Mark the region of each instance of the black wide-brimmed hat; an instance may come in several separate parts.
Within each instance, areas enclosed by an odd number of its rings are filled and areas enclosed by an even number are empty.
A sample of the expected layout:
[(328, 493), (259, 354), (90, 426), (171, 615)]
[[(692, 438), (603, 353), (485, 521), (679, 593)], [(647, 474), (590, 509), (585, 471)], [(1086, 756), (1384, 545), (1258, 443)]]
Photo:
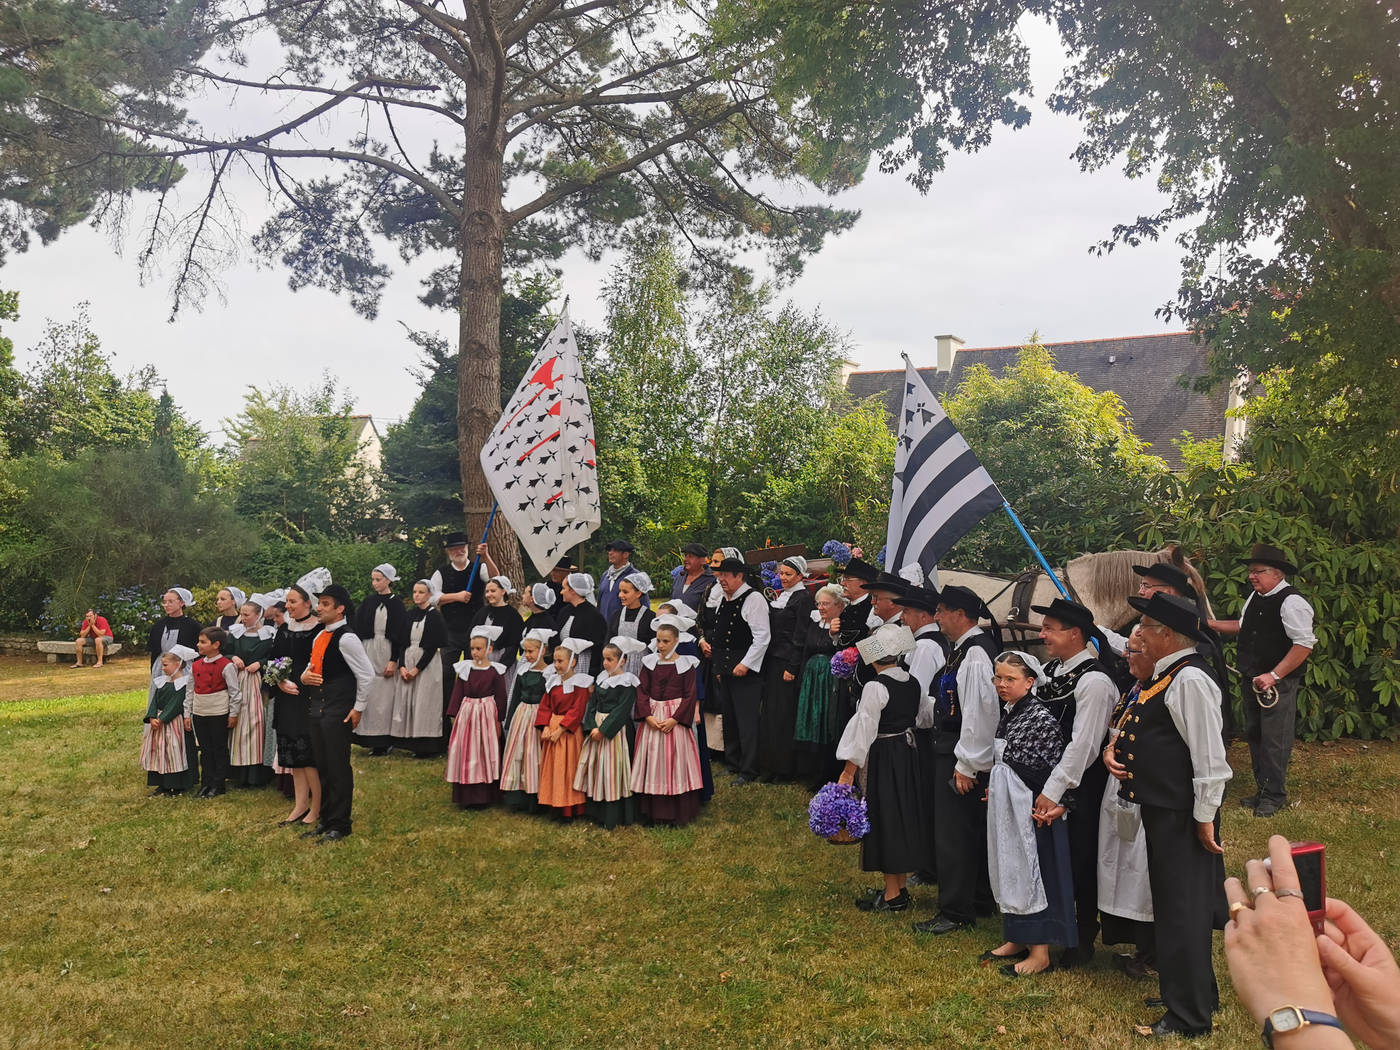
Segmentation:
[(1207, 630), (1197, 607), (1189, 598), (1157, 592), (1147, 599), (1132, 596), (1127, 599), (1130, 606), (1140, 613), (1189, 638), (1199, 641), (1208, 641)]
[(553, 571), (571, 571), (576, 567), (572, 558), (566, 555), (558, 559)]
[(880, 574), (879, 568), (854, 556), (844, 568), (839, 569), (842, 575), (868, 582), (876, 581)]
[(981, 597), (969, 588), (959, 585), (950, 585), (942, 589), (938, 597), (938, 604), (949, 609), (959, 610), (974, 618), (985, 619), (992, 619), (990, 611)]
[(712, 570), (718, 573), (729, 573), (742, 575), (746, 573), (748, 568), (744, 562), (735, 558), (725, 558)]
[(698, 542), (690, 542), (680, 548), (681, 554), (697, 557), (707, 557), (711, 551)]
[(895, 604), (905, 608), (921, 610), (931, 615), (936, 613), (940, 595), (938, 591), (912, 587), (893, 599)]
[(1071, 627), (1081, 628), (1086, 634), (1094, 629), (1094, 615), (1087, 607), (1057, 596), (1048, 606), (1031, 605), (1032, 611)]
[(467, 546), (470, 542), (470, 538), (465, 532), (459, 531), (454, 531), (445, 535), (441, 541), (444, 548), (448, 548), (456, 546)]
[(1163, 561), (1147, 565), (1134, 565), (1133, 570), (1137, 575), (1164, 583), (1180, 594), (1193, 600), (1197, 598), (1197, 592), (1186, 573), (1170, 562)]
[(890, 573), (881, 571), (874, 580), (866, 581), (865, 588), (867, 592), (873, 593), (888, 594), (897, 597), (907, 592), (910, 588), (908, 582)]
[(1261, 563), (1277, 568), (1286, 575), (1295, 575), (1298, 570), (1288, 559), (1287, 555), (1280, 549), (1267, 544), (1257, 543), (1252, 546), (1250, 557), (1239, 559), (1241, 564)]

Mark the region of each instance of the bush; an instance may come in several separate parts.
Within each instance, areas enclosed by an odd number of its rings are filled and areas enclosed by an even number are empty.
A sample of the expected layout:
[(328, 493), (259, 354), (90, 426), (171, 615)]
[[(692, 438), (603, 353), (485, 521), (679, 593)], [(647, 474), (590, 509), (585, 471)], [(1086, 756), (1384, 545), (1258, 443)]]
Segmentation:
[(57, 593), (44, 600), (39, 626), (43, 634), (51, 638), (69, 640), (74, 638), (87, 608), (92, 608), (106, 618), (116, 641), (143, 645), (152, 626), (163, 614), (160, 603), (161, 595), (139, 586), (130, 586), (111, 593), (105, 593), (92, 600), (85, 599), (83, 595), (70, 591)]
[[(425, 563), (423, 552), (409, 543), (391, 541), (372, 543), (321, 540), (303, 543), (264, 542), (245, 563), (237, 578), (251, 582), (251, 590), (264, 591), (290, 586), (311, 569), (323, 566), (330, 570), (334, 581), (346, 586), (357, 600), (369, 590), (369, 575), (375, 566), (386, 562), (395, 566), (399, 574), (401, 587), (419, 576), (421, 563)], [(210, 584), (207, 609), (213, 610), (213, 598), (219, 588), (227, 584)], [(212, 612), (199, 618), (212, 619)], [(235, 579), (235, 585), (244, 586)]]

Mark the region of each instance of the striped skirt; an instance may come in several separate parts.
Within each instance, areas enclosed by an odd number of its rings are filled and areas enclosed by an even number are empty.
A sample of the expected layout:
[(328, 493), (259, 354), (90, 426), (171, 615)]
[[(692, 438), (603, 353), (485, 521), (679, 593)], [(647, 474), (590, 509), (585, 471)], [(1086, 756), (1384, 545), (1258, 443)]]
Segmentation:
[[(584, 793), (589, 800), (613, 802), (632, 795), (629, 751), (625, 731), (620, 731), (611, 738), (596, 740), (589, 735), (583, 741), (578, 768), (573, 783), (574, 788)], [(596, 714), (596, 724), (601, 725), (609, 715), (601, 712)]]
[(507, 732), (503, 755), (500, 786), (502, 791), (521, 791), (531, 794), (537, 794), (539, 790), (541, 758), (540, 737), (534, 726), (539, 704), (519, 703), (513, 713)]
[(141, 752), (141, 767), (148, 772), (163, 774), (183, 772), (189, 768), (183, 719), (178, 717), (168, 725), (157, 720), (148, 721), (144, 727)]
[(250, 673), (245, 670), (239, 676), (243, 700), (237, 724), (229, 731), (229, 761), (231, 766), (251, 766), (264, 764), (265, 732), (267, 721), (259, 675)]
[(448, 747), (445, 780), (450, 783), (463, 784), (490, 784), (498, 781), (501, 774), (500, 745), (500, 728), (497, 719), (497, 709), (494, 697), (469, 697), (463, 699), (454, 721)]
[[(632, 766), (631, 787), (634, 793), (654, 795), (677, 795), (699, 790), (702, 786), (697, 738), (693, 727), (678, 723), (670, 733), (664, 733), (643, 722), (638, 725), (635, 759)], [(652, 703), (652, 716), (659, 721), (671, 717), (684, 701), (677, 699)]]
[[(564, 810), (569, 816), (581, 813), (587, 797), (573, 786), (580, 755), (582, 740), (581, 728), (566, 732), (556, 741), (543, 741), (542, 746), (538, 802), (542, 805)], [(563, 716), (553, 715), (550, 724), (551, 729), (559, 726)]]

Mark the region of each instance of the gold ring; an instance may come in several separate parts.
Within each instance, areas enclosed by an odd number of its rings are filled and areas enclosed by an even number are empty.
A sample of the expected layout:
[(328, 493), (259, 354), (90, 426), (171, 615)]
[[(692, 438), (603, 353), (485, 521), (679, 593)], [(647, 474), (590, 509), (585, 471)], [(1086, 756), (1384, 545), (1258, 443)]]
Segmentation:
[(1247, 908), (1248, 906), (1245, 902), (1237, 901), (1230, 904), (1229, 909), (1229, 914), (1232, 919), (1236, 916), (1238, 912)]
[(1264, 886), (1256, 887), (1252, 890), (1253, 896), (1257, 897), (1265, 893), (1274, 893), (1272, 887)]

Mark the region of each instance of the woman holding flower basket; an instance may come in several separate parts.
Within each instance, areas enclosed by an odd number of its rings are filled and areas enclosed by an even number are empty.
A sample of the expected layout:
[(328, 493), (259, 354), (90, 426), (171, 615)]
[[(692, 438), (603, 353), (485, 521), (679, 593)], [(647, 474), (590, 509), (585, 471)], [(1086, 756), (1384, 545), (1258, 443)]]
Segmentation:
[(883, 873), (884, 885), (856, 901), (861, 910), (884, 912), (906, 911), (912, 903), (906, 886), (909, 872), (928, 867), (932, 851), (931, 826), (913, 732), (922, 692), (917, 682), (899, 664), (899, 657), (913, 649), (914, 639), (907, 626), (890, 624), (881, 627), (856, 645), (862, 659), (876, 676), (864, 685), (856, 709), (837, 746), (836, 757), (844, 762), (839, 784), (859, 783), (866, 797), (869, 831), (861, 841), (861, 870)]

